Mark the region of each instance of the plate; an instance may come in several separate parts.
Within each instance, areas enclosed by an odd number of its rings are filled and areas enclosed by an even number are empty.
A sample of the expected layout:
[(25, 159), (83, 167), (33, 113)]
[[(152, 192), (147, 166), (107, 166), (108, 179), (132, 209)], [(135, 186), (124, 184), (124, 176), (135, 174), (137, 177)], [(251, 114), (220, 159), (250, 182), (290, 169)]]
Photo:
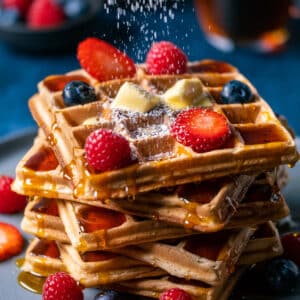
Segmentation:
[[(14, 138), (0, 144), (0, 174), (13, 175), (15, 174), (15, 168), (17, 163), (31, 146), (36, 132), (29, 132), (24, 135)], [(41, 296), (27, 291), (19, 286), (17, 282), (17, 278), (19, 271), (15, 265), (16, 257), (0, 264), (0, 299), (11, 300), (21, 299), (24, 300), (40, 300)], [(284, 192), (284, 194), (294, 216), (300, 217), (300, 203), (299, 199), (300, 191), (300, 163), (297, 166), (289, 170), (290, 181)], [(278, 297), (262, 295), (248, 297), (246, 296), (242, 298), (245, 300), (300, 300), (300, 285), (297, 290), (292, 296)], [(4, 215), (0, 215), (0, 221), (13, 224), (19, 228), (20, 223), (22, 218), (22, 214), (8, 216)], [(95, 289), (84, 289), (85, 300), (92, 300), (98, 291)], [(33, 237), (25, 234), (23, 235), (28, 240)], [(297, 142), (299, 148), (300, 144), (300, 140), (298, 137)], [(24, 252), (19, 256), (20, 257), (24, 257)]]
[(0, 25), (0, 39), (6, 42), (6, 43), (14, 48), (28, 52), (55, 53), (61, 52), (66, 50), (73, 49), (78, 43), (82, 39), (91, 34), (95, 29), (96, 20), (103, 5), (103, 0), (89, 0), (90, 7), (87, 13), (73, 20), (66, 20), (61, 26), (36, 30), (30, 29), (23, 24), (19, 24), (8, 26)]

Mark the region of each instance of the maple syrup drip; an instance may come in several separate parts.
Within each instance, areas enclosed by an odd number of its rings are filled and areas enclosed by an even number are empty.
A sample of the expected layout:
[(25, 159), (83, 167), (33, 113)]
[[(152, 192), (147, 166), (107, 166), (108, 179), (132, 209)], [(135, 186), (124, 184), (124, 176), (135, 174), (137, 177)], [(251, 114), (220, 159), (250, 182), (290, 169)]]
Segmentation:
[(18, 268), (21, 268), (23, 265), (25, 261), (25, 258), (17, 258), (15, 263)]
[(223, 73), (234, 72), (235, 70), (232, 66), (227, 63), (220, 61), (209, 61), (209, 60), (205, 62), (201, 62), (201, 63), (194, 66), (190, 66), (189, 68), (189, 72), (192, 73)]
[(87, 252), (81, 255), (82, 260), (85, 262), (96, 262), (109, 260), (117, 257), (119, 255), (115, 255), (117, 254), (101, 251), (90, 251), (92, 252)]
[(283, 142), (287, 141), (287, 139), (283, 132), (282, 132), (274, 125), (270, 125), (262, 127), (255, 128), (257, 127), (251, 128), (253, 127), (247, 128), (240, 128), (238, 129), (246, 145), (264, 144), (274, 142)]
[(29, 291), (34, 293), (41, 294), (42, 294), (43, 285), (46, 279), (46, 277), (42, 277), (26, 272), (23, 271), (19, 273), (18, 278), (17, 280), (20, 286)]
[(59, 259), (60, 257), (60, 252), (57, 245), (55, 241), (53, 241), (41, 239), (35, 246), (32, 250), (31, 253), (32, 255), (48, 257), (55, 259)]
[(219, 191), (221, 187), (222, 186), (221, 181), (215, 180), (211, 180), (213, 181), (206, 181), (203, 183), (193, 183), (182, 185), (178, 187), (177, 192), (178, 197), (182, 198), (190, 202), (194, 202), (202, 204), (206, 204), (212, 201)]
[(45, 237), (45, 230), (44, 232), (45, 224), (45, 215), (39, 214), (36, 215), (37, 229), (37, 236), (41, 238)]
[(54, 199), (44, 198), (41, 199), (41, 200), (32, 207), (31, 211), (43, 214), (54, 216), (59, 216), (57, 203), (56, 203)]
[(221, 232), (207, 235), (203, 235), (195, 237), (193, 237), (187, 240), (184, 249), (188, 251), (201, 257), (202, 257), (215, 261), (217, 260), (221, 250), (227, 241), (229, 237), (225, 234)]
[(247, 203), (261, 201), (267, 202), (268, 200), (269, 202), (272, 197), (273, 193), (273, 189), (270, 185), (267, 184), (263, 185), (252, 185), (248, 190), (243, 201), (243, 202)]
[(93, 232), (99, 230), (103, 230), (108, 229), (122, 225), (126, 220), (126, 218), (124, 214), (114, 211), (103, 208), (97, 207), (90, 207), (79, 210), (78, 215), (79, 222), (84, 231), (88, 233)]
[(51, 133), (47, 136), (47, 140), (51, 147), (52, 145), (52, 147), (55, 146), (57, 144), (57, 140), (53, 133)]
[(31, 170), (36, 171), (47, 171), (54, 170), (56, 169), (58, 165), (58, 161), (52, 149), (47, 147), (42, 147), (36, 154), (29, 158), (25, 165), (25, 167)]
[(62, 75), (58, 76), (51, 76), (45, 79), (44, 84), (49, 91), (52, 92), (62, 91), (64, 89), (65, 85), (72, 81), (78, 80), (81, 81), (85, 82), (88, 84), (90, 84), (89, 80), (85, 77), (81, 75)]

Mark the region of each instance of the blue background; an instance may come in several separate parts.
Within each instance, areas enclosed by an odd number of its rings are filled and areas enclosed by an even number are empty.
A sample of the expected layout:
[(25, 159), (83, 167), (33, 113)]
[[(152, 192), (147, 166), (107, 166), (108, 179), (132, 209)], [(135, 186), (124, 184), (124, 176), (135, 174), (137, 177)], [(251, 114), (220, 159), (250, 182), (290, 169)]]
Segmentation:
[[(286, 115), (291, 125), (300, 133), (299, 113), (300, 109), (300, 20), (292, 20), (289, 25), (291, 35), (286, 52), (274, 55), (262, 55), (243, 49), (239, 49), (232, 53), (223, 53), (213, 48), (206, 42), (198, 24), (191, 0), (184, 3), (177, 10), (173, 10), (176, 16), (169, 18), (166, 24), (158, 11), (145, 14), (135, 13), (135, 22), (132, 18), (133, 14), (127, 11), (125, 15), (117, 22), (116, 18), (117, 12), (112, 8), (108, 14), (105, 10), (100, 13), (98, 21), (94, 31), (91, 35), (106, 39), (121, 49), (126, 51), (135, 61), (143, 61), (148, 50), (153, 40), (171, 40), (185, 50), (191, 60), (210, 58), (228, 61), (238, 67), (253, 83), (257, 88), (262, 96), (268, 101), (276, 112)], [(35, 123), (31, 117), (26, 101), (37, 91), (36, 84), (47, 75), (63, 73), (79, 67), (76, 57), (76, 49), (68, 54), (59, 54), (52, 56), (40, 54), (26, 54), (7, 47), (4, 43), (0, 42), (0, 96), (1, 100), (0, 117), (0, 138), (6, 138), (13, 134), (19, 133), (29, 128), (35, 127)]]

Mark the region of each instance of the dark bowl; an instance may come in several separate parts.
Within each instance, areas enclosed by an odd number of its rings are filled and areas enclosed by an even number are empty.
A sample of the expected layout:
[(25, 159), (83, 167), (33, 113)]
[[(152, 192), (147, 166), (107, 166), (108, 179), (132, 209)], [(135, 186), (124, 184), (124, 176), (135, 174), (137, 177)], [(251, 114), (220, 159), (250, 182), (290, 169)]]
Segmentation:
[(9, 26), (0, 25), (0, 39), (15, 49), (28, 52), (43, 53), (59, 53), (70, 49), (74, 49), (80, 40), (92, 34), (94, 30), (98, 15), (103, 6), (103, 0), (89, 0), (90, 4), (90, 9), (85, 15), (73, 20), (66, 20), (61, 26), (37, 30), (29, 29), (26, 25), (20, 24)]

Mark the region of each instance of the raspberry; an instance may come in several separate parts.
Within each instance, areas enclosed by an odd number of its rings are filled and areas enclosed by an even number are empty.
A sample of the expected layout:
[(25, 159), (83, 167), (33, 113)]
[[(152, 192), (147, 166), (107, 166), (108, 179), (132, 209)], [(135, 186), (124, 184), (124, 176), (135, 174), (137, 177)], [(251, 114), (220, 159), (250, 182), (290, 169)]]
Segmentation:
[(0, 262), (18, 254), (21, 253), (23, 247), (24, 241), (18, 229), (12, 225), (0, 222)]
[(11, 190), (11, 185), (14, 179), (12, 177), (4, 176), (0, 176), (0, 213), (4, 213), (8, 214), (18, 212), (23, 210), (26, 205), (26, 198), (25, 196), (19, 195)]
[(27, 17), (27, 24), (30, 28), (34, 29), (38, 29), (60, 25), (65, 19), (63, 8), (57, 4), (54, 0), (34, 0), (29, 10)]
[(202, 108), (192, 108), (192, 109), (179, 113), (171, 127), (171, 133), (173, 137), (175, 137), (178, 142), (193, 149), (197, 153), (205, 152), (221, 148), (225, 144), (231, 133), (229, 125), (226, 119), (223, 115), (213, 111), (213, 110)]
[(3, 8), (8, 9), (16, 9), (22, 16), (26, 16), (26, 14), (31, 4), (32, 0), (3, 0)]
[(77, 283), (69, 274), (63, 272), (59, 272), (49, 276), (46, 280), (43, 286), (43, 295), (42, 293), (43, 300), (83, 300), (83, 294), (81, 289)]
[(192, 300), (192, 297), (185, 291), (181, 289), (177, 288), (173, 288), (171, 289), (170, 289), (161, 294), (159, 300)]
[(132, 77), (135, 75), (136, 71), (135, 65), (132, 59), (127, 56), (127, 55), (108, 43), (102, 40), (95, 38), (88, 38), (79, 44), (77, 52), (77, 56), (81, 66), (85, 69), (88, 73), (99, 81), (104, 81), (108, 80)]
[(86, 140), (85, 147), (86, 157), (88, 164), (96, 170), (102, 172), (117, 169), (125, 166), (131, 163), (131, 150), (128, 141), (122, 136), (115, 133), (110, 130), (106, 129), (100, 129), (91, 133)]
[(163, 42), (154, 43), (151, 48), (147, 55), (146, 60), (147, 72), (154, 75), (165, 74), (181, 74), (186, 73), (187, 69), (187, 57), (184, 52), (175, 45), (170, 42), (162, 41)]

